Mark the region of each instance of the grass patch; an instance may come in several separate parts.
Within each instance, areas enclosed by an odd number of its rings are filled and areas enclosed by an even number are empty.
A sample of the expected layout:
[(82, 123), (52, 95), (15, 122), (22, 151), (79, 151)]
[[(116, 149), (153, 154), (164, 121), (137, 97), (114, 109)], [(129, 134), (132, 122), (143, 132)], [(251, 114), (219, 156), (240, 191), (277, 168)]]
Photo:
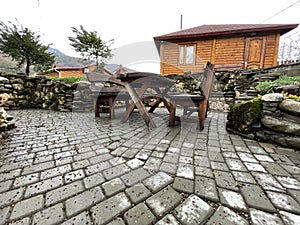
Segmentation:
[(63, 82), (68, 84), (72, 84), (80, 81), (87, 81), (87, 80), (86, 76), (74, 77), (65, 77), (61, 78), (55, 77), (51, 77), (49, 76), (50, 79)]
[(282, 75), (277, 79), (273, 81), (269, 81), (261, 82), (256, 86), (256, 90), (260, 92), (260, 94), (266, 94), (274, 92), (274, 91), (277, 87), (289, 85), (295, 85), (300, 84), (300, 76), (296, 76), (290, 77), (291, 76)]

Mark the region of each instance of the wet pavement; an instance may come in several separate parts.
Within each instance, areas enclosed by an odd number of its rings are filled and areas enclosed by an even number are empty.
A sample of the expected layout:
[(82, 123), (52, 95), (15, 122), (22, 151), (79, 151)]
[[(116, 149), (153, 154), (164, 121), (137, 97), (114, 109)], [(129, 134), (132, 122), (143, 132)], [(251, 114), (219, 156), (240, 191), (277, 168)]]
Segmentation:
[(168, 127), (167, 115), (163, 110), (153, 115), (158, 128), (148, 129), (138, 113), (134, 113), (128, 123), (121, 124), (118, 119), (111, 121), (105, 116), (95, 119), (92, 113), (67, 113), (38, 110), (19, 110), (8, 112), (16, 118), (16, 128), (10, 132), (10, 137), (0, 145), (0, 224), (107, 224), (114, 225), (181, 224), (185, 225), (196, 224), (300, 224), (300, 153), (293, 150), (245, 139), (238, 136), (227, 133), (225, 127), (226, 113), (210, 112), (203, 131), (196, 130), (195, 124), (183, 123), (173, 128)]

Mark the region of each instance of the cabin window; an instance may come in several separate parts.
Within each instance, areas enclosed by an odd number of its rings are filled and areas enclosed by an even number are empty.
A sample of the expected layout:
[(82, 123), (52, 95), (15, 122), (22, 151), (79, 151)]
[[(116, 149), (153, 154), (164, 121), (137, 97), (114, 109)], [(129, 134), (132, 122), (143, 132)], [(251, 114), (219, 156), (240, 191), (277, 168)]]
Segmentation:
[(195, 45), (180, 45), (179, 48), (179, 63), (180, 65), (189, 64), (194, 64), (195, 60)]

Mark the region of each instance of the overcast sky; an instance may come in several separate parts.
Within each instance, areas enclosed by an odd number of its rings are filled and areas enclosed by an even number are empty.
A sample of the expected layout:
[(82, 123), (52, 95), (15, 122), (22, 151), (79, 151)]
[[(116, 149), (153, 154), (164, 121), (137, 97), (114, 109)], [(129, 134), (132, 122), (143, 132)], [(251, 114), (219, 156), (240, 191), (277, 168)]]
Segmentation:
[[(74, 36), (71, 30), (71, 27), (82, 25), (87, 31), (97, 31), (103, 40), (115, 39), (113, 48), (117, 48), (139, 42), (152, 42), (154, 36), (156, 36), (180, 30), (180, 15), (183, 15), (183, 29), (185, 29), (206, 24), (253, 23), (300, 23), (300, 0), (250, 0), (246, 1), (240, 0), (155, 0), (148, 1), (136, 0), (108, 0), (104, 1), (98, 0), (1, 0), (0, 17), (0, 21), (5, 22), (10, 21), (14, 22), (16, 18), (22, 25), (40, 33), (43, 44), (48, 44), (52, 43), (52, 47), (58, 49), (68, 55), (74, 56), (79, 55), (74, 52), (69, 44), (68, 36)], [(294, 34), (299, 35), (300, 27), (290, 32), (288, 35)], [(278, 12), (278, 15), (271, 17)], [(299, 2), (292, 6), (294, 2)]]

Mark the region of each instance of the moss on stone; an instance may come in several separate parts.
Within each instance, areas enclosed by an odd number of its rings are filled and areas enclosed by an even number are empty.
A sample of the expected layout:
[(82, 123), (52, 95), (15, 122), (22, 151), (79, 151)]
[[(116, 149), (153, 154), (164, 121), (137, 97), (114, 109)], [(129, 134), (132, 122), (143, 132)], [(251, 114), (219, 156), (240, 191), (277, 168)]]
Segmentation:
[(229, 130), (237, 131), (244, 134), (249, 134), (253, 132), (254, 131), (254, 127), (253, 127), (255, 124), (260, 122), (261, 116), (262, 106), (262, 102), (261, 98), (257, 98), (250, 100), (235, 104), (231, 107), (228, 116), (227, 128), (231, 129)]

